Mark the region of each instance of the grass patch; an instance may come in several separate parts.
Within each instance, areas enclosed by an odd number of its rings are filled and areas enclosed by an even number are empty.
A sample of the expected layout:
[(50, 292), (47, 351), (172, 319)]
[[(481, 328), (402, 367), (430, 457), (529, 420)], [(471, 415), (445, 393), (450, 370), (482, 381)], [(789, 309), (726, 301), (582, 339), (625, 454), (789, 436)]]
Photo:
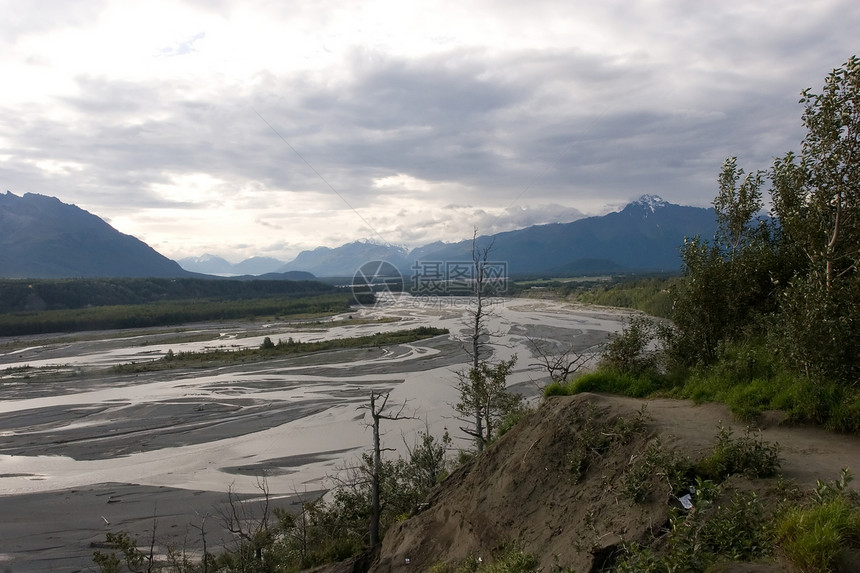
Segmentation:
[(779, 516), (775, 527), (776, 541), (784, 558), (790, 562), (794, 569), (808, 573), (822, 573), (845, 570), (841, 565), (848, 550), (860, 551), (860, 501), (857, 493), (847, 487), (852, 480), (852, 474), (844, 468), (840, 480), (830, 483), (819, 481), (810, 503), (804, 506), (793, 506), (788, 508)]
[(667, 379), (652, 373), (647, 373), (636, 375), (611, 369), (602, 368), (586, 374), (565, 383), (552, 383), (546, 386), (543, 396), (567, 396), (585, 392), (599, 392), (617, 394), (638, 398), (643, 398), (656, 393), (666, 387), (668, 383)]
[(811, 573), (837, 571), (840, 558), (847, 546), (860, 544), (860, 512), (844, 498), (840, 497), (821, 505), (793, 508), (785, 513), (779, 521), (777, 535), (781, 549), (787, 559), (800, 571)]
[(692, 400), (698, 403), (711, 402), (724, 402), (739, 419), (750, 422), (755, 421), (764, 411), (777, 410), (787, 412), (789, 421), (796, 423), (811, 423), (821, 425), (833, 431), (845, 433), (860, 433), (860, 391), (835, 384), (816, 384), (809, 379), (777, 370), (766, 377), (745, 378), (717, 364), (712, 368), (693, 371), (683, 384), (675, 386), (668, 392), (671, 397)]
[[(544, 391), (544, 396), (572, 395), (583, 392), (603, 392), (638, 398), (659, 396), (692, 400), (697, 403), (717, 402), (726, 404), (735, 416), (742, 421), (754, 422), (766, 411), (777, 410), (786, 412), (790, 423), (812, 423), (837, 432), (856, 434), (860, 433), (860, 387), (852, 387), (832, 382), (816, 382), (806, 377), (789, 371), (767, 346), (763, 340), (750, 339), (742, 342), (721, 345), (717, 360), (709, 365), (665, 373), (656, 368), (618, 368), (605, 364), (596, 370), (567, 382), (549, 384)], [(615, 342), (624, 341), (625, 335), (620, 335)]]

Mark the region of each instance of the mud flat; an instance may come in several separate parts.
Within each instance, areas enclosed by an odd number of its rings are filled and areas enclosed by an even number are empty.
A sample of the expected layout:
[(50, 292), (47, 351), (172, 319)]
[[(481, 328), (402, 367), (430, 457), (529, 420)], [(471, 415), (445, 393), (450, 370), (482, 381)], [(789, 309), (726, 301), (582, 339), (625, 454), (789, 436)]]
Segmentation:
[[(141, 546), (147, 548), (154, 534), (156, 541), (156, 553), (164, 555), (169, 547), (187, 551), (192, 554), (202, 551), (202, 537), (205, 533), (208, 547), (233, 546), (235, 539), (224, 527), (222, 515), (229, 507), (227, 493), (129, 484), (95, 484), (80, 488), (1, 497), (0, 502), (4, 518), (0, 521), (0, 572), (51, 572), (94, 571), (93, 552), (104, 548), (105, 534), (112, 531), (127, 531), (137, 538)], [(299, 503), (298, 498), (277, 498), (278, 505), (288, 509)], [(246, 503), (254, 505), (254, 497), (246, 494), (239, 497)], [(305, 499), (312, 497), (322, 492), (307, 492)]]
[[(211, 546), (233, 542), (225, 532), (216, 533), (216, 508), (226, 503), (228, 490), (249, 498), (259, 497), (261, 477), (271, 496), (293, 504), (295, 495), (314, 496), (329, 486), (328, 476), (364, 450), (370, 441), (362, 408), (371, 390), (390, 390), (392, 403), (405, 403), (421, 419), (397, 424), (386, 438), (386, 447), (400, 448), (427, 424), (435, 434), (452, 423), (452, 404), (456, 402), (456, 371), (467, 366), (462, 344), (469, 301), (454, 299), (429, 302), (406, 297), (351, 313), (360, 323), (341, 317), (311, 329), (291, 324), (204, 324), (181, 336), (150, 332), (104, 333), (104, 337), (55, 337), (0, 341), (0, 571), (70, 571), (91, 569), (92, 544), (103, 542), (105, 532), (125, 530), (151, 537), (152, 525), (165, 546), (199, 538), (201, 517), (212, 527)], [(573, 346), (585, 353), (621, 326), (625, 314), (552, 302), (494, 299), (488, 325), (494, 336), (496, 359), (520, 358), (509, 383), (524, 393), (536, 395), (545, 375), (533, 367), (527, 337)], [(215, 347), (257, 347), (264, 337), (303, 340), (357, 336), (424, 325), (448, 328), (452, 334), (398, 346), (329, 352), (206, 370), (173, 370), (131, 375), (106, 374), (104, 368), (113, 364), (155, 360), (168, 353)]]

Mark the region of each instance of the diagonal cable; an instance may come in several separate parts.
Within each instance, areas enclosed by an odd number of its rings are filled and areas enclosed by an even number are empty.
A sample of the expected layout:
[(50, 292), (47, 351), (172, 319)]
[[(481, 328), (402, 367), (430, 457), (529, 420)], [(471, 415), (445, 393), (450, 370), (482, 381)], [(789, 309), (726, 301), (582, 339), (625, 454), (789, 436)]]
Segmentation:
[(253, 110), (267, 126), (304, 162), (330, 190), (336, 194), (386, 246), (391, 246), (391, 244), (358, 212), (356, 208), (352, 206), (346, 198), (340, 193), (324, 178), (322, 174), (309, 163), (299, 151), (295, 148), (276, 130), (274, 126), (270, 123), (255, 109)]

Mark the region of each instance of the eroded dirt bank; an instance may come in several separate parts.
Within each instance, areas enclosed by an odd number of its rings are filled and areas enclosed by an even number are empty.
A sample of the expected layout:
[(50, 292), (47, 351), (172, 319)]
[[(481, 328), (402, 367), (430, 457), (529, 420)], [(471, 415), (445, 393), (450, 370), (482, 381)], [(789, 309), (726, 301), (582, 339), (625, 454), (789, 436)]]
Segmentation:
[[(670, 506), (678, 501), (656, 481), (657, 490), (645, 503), (635, 503), (624, 494), (625, 473), (655, 440), (692, 459), (699, 459), (713, 448), (720, 423), (742, 436), (746, 425), (737, 422), (722, 404), (695, 405), (683, 400), (642, 400), (590, 394), (573, 397), (552, 398), (471, 463), (452, 474), (431, 496), (428, 508), (388, 533), (372, 571), (425, 571), (440, 563), (457, 564), (471, 556), (487, 560), (512, 541), (539, 558), (545, 572), (558, 565), (577, 571), (596, 571), (622, 541), (648, 541), (668, 521)], [(814, 487), (816, 479), (836, 480), (842, 468), (860, 469), (860, 438), (830, 434), (814, 428), (793, 428), (773, 426), (762, 429), (762, 440), (780, 443), (781, 474), (805, 490)], [(637, 417), (645, 403), (644, 428), (598, 454), (578, 478), (571, 473), (577, 461), (577, 440), (589, 431), (589, 418), (607, 422), (622, 417), (631, 421)], [(775, 479), (753, 481), (733, 477), (729, 487), (760, 489), (765, 496), (777, 486)], [(783, 570), (779, 565), (765, 565), (755, 570)], [(613, 425), (596, 430), (605, 435)]]

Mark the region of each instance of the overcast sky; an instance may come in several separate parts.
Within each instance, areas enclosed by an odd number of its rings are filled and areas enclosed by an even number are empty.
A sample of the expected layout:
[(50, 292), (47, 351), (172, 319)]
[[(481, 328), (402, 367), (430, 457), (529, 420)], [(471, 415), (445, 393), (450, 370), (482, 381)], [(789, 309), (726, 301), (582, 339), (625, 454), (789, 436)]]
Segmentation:
[(827, 73), (860, 51), (860, 3), (855, 0), (809, 1), (632, 1), (512, 0), (439, 2), (318, 0), (301, 2), (240, 0), (142, 1), (0, 0), (0, 191), (43, 193), (80, 206), (174, 259), (211, 252), (235, 262), (254, 255), (291, 259), (302, 249), (366, 239), (406, 246), (470, 237), (474, 226), (487, 233), (608, 212), (647, 192), (681, 204), (709, 206), (723, 159), (734, 154), (747, 170), (769, 167), (773, 157), (798, 148), (803, 134), (799, 93), (806, 86), (819, 90)]

